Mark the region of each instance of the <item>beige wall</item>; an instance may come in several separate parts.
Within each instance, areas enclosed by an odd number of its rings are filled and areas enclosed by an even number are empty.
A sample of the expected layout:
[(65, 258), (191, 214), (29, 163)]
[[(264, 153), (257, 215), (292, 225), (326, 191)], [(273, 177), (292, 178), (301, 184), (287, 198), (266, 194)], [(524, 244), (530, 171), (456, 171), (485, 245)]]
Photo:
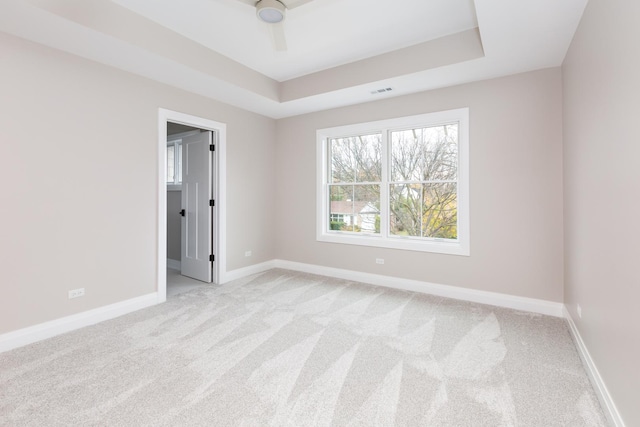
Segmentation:
[[(640, 231), (640, 140), (636, 126), (640, 114), (640, 60), (638, 44), (640, 37), (640, 2), (619, 0), (590, 0), (563, 66), (564, 96), (565, 281), (565, 300), (573, 318), (628, 427), (640, 425), (640, 409), (638, 405), (640, 377), (640, 325), (637, 303), (640, 299), (639, 245)], [(576, 304), (582, 306), (582, 319), (577, 315)]]
[[(228, 216), (227, 271), (274, 258), (273, 207), (275, 121), (105, 66), (0, 33), (0, 57), (4, 59), (0, 72), (0, 116), (2, 120), (2, 148), (6, 154), (3, 171), (5, 179), (3, 202), (0, 208), (0, 238), (3, 296), (0, 300), (0, 333), (14, 330), (153, 292), (156, 288), (156, 268), (158, 107), (164, 108), (227, 123), (227, 210)], [(86, 297), (69, 300), (66, 291), (82, 287), (86, 289)], [(244, 258), (244, 250), (252, 250), (253, 258)]]
[[(276, 258), (543, 299), (566, 303), (627, 425), (640, 425), (636, 396), (640, 375), (634, 368), (640, 358), (640, 328), (634, 304), (640, 297), (636, 236), (640, 236), (638, 191), (640, 146), (633, 124), (640, 115), (636, 97), (640, 90), (640, 67), (636, 41), (640, 39), (640, 2), (591, 0), (562, 68), (539, 71), (275, 121), (133, 75), (5, 35), (0, 35), (0, 56), (4, 58), (0, 78), (0, 114), (3, 119), (1, 145), (8, 156), (4, 166), (5, 192), (0, 210), (0, 246), (3, 263), (0, 334), (153, 292), (156, 288), (157, 111), (161, 107), (226, 123), (228, 139), (227, 172), (227, 271)], [(315, 242), (315, 130), (321, 128), (443, 110), (470, 106), (471, 122), (471, 257), (463, 257)], [(68, 301), (67, 290), (85, 287), (86, 297)], [(385, 258), (385, 265), (375, 265), (375, 258)], [(582, 306), (582, 319), (576, 313), (577, 303)]]
[(181, 201), (181, 191), (167, 191), (167, 258), (179, 261), (181, 260), (181, 222), (182, 218), (179, 213), (181, 209), (182, 202)]
[[(561, 73), (556, 68), (385, 100), (279, 120), (277, 137), (277, 256), (281, 259), (405, 278), (561, 302), (563, 269), (562, 184)], [(316, 242), (315, 236), (316, 200), (316, 129), (450, 109), (470, 106), (470, 127), (471, 257), (466, 257)], [(385, 265), (377, 265), (374, 258), (385, 258)]]

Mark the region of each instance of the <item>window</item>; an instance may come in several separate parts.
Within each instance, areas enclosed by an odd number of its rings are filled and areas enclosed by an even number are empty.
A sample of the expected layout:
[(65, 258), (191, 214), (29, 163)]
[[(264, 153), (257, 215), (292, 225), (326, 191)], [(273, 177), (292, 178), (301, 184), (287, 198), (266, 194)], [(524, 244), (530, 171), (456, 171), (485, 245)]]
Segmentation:
[(469, 255), (468, 136), (468, 108), (382, 121), (318, 130), (318, 185), (317, 240), (322, 241), (463, 255)]
[(181, 139), (169, 141), (167, 144), (167, 175), (166, 179), (168, 187), (175, 189), (180, 189), (182, 181), (182, 143)]

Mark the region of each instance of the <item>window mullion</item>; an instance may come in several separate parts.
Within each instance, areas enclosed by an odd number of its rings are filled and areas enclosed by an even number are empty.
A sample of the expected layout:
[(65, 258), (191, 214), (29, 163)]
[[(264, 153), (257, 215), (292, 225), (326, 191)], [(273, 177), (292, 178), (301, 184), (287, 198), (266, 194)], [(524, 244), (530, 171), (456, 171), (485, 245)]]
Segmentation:
[(332, 155), (330, 139), (329, 138), (325, 138), (323, 143), (325, 144), (324, 150), (327, 161), (326, 161), (324, 170), (325, 176), (325, 182), (323, 186), (325, 192), (323, 196), (324, 210), (325, 212), (322, 217), (323, 219), (323, 229), (328, 231), (331, 227), (331, 185), (333, 180), (332, 173)]
[(420, 184), (420, 210), (419, 214), (420, 226), (420, 238), (424, 238), (425, 231), (424, 228), (425, 204), (424, 206), (425, 201), (424, 199), (425, 183), (423, 180)]
[(385, 128), (382, 132), (382, 150), (381, 154), (382, 160), (382, 172), (380, 188), (380, 235), (384, 238), (389, 237), (389, 221), (390, 223), (389, 196), (390, 164), (389, 159), (390, 152), (389, 145), (389, 131)]

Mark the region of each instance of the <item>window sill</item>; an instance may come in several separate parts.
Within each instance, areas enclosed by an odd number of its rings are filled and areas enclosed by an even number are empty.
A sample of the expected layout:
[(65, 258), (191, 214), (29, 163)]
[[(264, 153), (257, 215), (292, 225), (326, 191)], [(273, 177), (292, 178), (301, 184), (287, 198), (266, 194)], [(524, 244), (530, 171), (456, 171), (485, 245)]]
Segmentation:
[(167, 191), (181, 191), (182, 189), (182, 185), (167, 185)]
[(380, 236), (372, 235), (361, 235), (355, 236), (342, 233), (325, 233), (317, 235), (317, 241), (323, 242), (364, 246), (415, 251), (464, 256), (470, 256), (469, 245), (459, 241), (419, 241), (400, 237), (396, 238), (384, 238)]

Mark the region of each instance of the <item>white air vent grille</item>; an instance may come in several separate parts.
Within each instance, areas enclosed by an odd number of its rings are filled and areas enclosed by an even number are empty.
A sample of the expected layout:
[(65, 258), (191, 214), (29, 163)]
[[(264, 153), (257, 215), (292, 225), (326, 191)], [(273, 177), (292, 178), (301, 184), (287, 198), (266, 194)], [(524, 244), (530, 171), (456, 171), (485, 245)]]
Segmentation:
[(389, 92), (393, 90), (392, 88), (388, 87), (387, 88), (383, 88), (371, 91), (370, 93), (373, 95), (375, 95)]

